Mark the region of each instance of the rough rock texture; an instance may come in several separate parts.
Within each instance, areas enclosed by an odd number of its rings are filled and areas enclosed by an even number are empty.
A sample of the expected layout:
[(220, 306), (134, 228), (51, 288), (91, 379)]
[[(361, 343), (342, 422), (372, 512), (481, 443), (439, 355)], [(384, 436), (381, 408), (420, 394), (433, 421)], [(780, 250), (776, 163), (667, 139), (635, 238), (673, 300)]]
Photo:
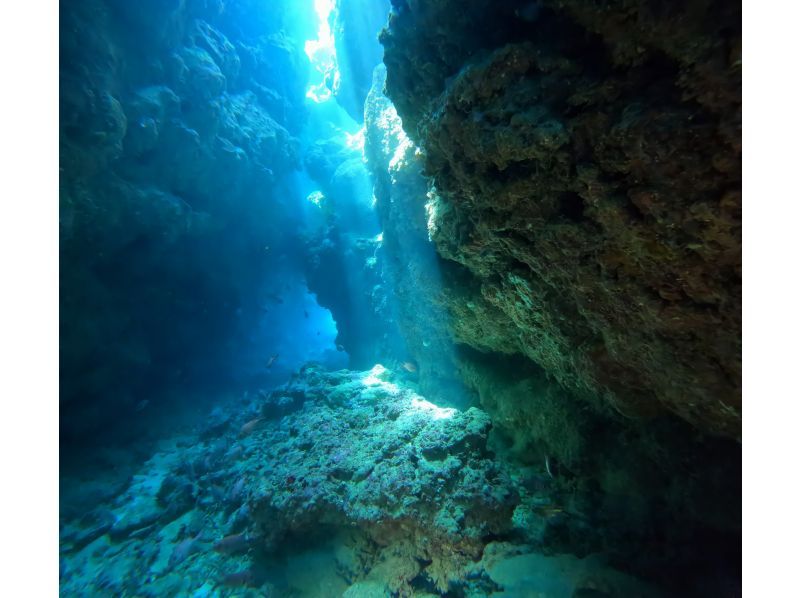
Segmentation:
[(298, 166), (297, 143), (292, 133), (302, 126), (306, 61), (300, 49), (281, 33), (281, 23), (292, 15), (292, 2), (273, 2), (270, 20), (255, 32), (241, 31), (246, 21), (239, 11), (267, 12), (253, 2), (80, 0), (65, 3), (60, 14), (60, 214), (61, 400), (70, 407), (62, 410), (62, 439), (75, 443), (103, 431), (114, 432), (120, 414), (133, 415), (137, 404), (165, 387), (191, 380), (199, 384), (222, 380), (236, 368), (229, 360), (229, 344), (260, 316), (258, 294), (264, 271), (273, 265), (263, 246), (291, 242), (275, 224), (290, 217), (290, 210), (279, 200), (286, 191), (286, 175)]
[(369, 171), (365, 167), (360, 149), (347, 146), (343, 137), (339, 135), (313, 143), (305, 152), (304, 160), (308, 173), (319, 186), (317, 206), (309, 206), (310, 216), (302, 233), (304, 244), (304, 269), (309, 290), (315, 293), (319, 304), (330, 310), (337, 324), (337, 344), (348, 353), (352, 368), (369, 368), (379, 360), (384, 361), (391, 354), (402, 353), (396, 347), (399, 334), (396, 323), (395, 302), (389, 297), (390, 289), (382, 283), (383, 256), (380, 225), (372, 209), (372, 184)]
[(410, 136), (423, 149), (430, 186), (430, 233), (442, 255), (467, 267), (482, 300), (455, 306), (458, 339), (481, 350), (525, 354), (567, 388), (583, 396), (602, 395), (621, 413), (634, 417), (670, 410), (705, 431), (736, 438), (740, 435), (741, 184), (740, 179), (740, 7), (712, 1), (659, 5), (649, 2), (586, 2), (582, 0), (495, 3), (484, 0), (467, 4), (450, 0), (422, 3), (394, 0), (394, 11), (382, 36), (388, 73), (386, 88)]
[[(398, 108), (385, 96), (380, 68), (367, 101), (365, 153), (376, 180), (375, 193), (386, 245), (402, 260), (387, 271), (399, 293), (415, 298), (397, 316), (409, 350), (420, 363), (419, 385), (429, 397), (446, 397), (443, 372), (467, 386), (461, 400), (472, 397), (493, 419), (492, 447), (527, 470), (519, 483), (536, 486), (549, 463), (569, 517), (543, 531), (525, 523), (533, 506), (523, 503), (514, 514), (529, 542), (547, 549), (582, 554), (601, 549), (617, 563), (671, 585), (660, 563), (668, 559), (689, 585), (713, 578), (718, 567), (736, 578), (740, 511), (740, 445), (724, 438), (710, 438), (649, 400), (637, 411), (636, 395), (619, 392), (581, 374), (596, 368), (586, 353), (590, 337), (576, 340), (562, 331), (583, 327), (592, 304), (565, 314), (558, 312), (585, 288), (583, 269), (593, 262), (585, 255), (566, 262), (564, 256), (597, 233), (581, 204), (553, 204), (551, 195), (533, 193), (538, 182), (551, 186), (555, 170), (535, 162), (576, 155), (563, 148), (546, 149), (524, 135), (524, 121), (542, 100), (531, 68), (509, 78), (511, 50), (502, 46), (513, 38), (536, 55), (533, 22), (550, 19), (538, 34), (550, 46), (575, 44), (571, 60), (604, 55), (596, 38), (579, 36), (577, 27), (542, 6), (474, 2), (469, 5), (431, 2), (397, 5), (384, 39), (389, 79), (385, 86)], [(626, 321), (638, 314), (633, 308), (602, 324), (608, 342), (639, 342), (647, 330)], [(688, 406), (699, 392), (707, 396), (714, 389), (677, 379), (666, 388)], [(520, 85), (507, 109), (499, 108), (508, 97), (488, 90), (489, 86)], [(655, 356), (640, 346), (635, 359), (653, 369)], [(673, 363), (661, 353), (655, 373), (663, 379)], [(623, 71), (608, 68), (592, 76), (619, 81)], [(521, 192), (515, 197), (499, 179), (502, 171)], [(686, 337), (681, 342), (698, 347), (713, 337)], [(475, 108), (476, 101), (498, 102), (494, 112)], [(428, 234), (436, 244), (438, 257), (425, 252)], [(505, 162), (505, 170), (482, 163), (484, 157)], [(696, 426), (717, 433), (723, 429), (688, 418)], [(537, 154), (515, 166), (510, 162), (527, 151)], [(629, 227), (636, 234), (653, 222), (644, 220)], [(537, 275), (520, 260), (531, 262), (536, 255)], [(592, 237), (597, 257), (605, 242)], [(442, 180), (459, 193), (442, 193)], [(585, 111), (605, 114), (597, 102)], [(426, 344), (450, 350), (426, 353)], [(735, 335), (736, 325), (718, 334)], [(657, 336), (659, 346), (674, 341)], [(498, 157), (512, 142), (517, 148)], [(643, 262), (652, 275), (653, 260)], [(581, 73), (596, 67), (583, 64)], [(694, 309), (685, 301), (680, 310)], [(674, 591), (686, 591), (678, 581)]]
[(376, 210), (382, 225), (381, 276), (395, 295), (398, 327), (405, 340), (407, 356), (418, 370), (418, 383), (423, 394), (457, 405), (468, 405), (470, 394), (461, 382), (455, 353), (453, 329), (456, 325), (443, 302), (442, 294), (445, 287), (454, 284), (447, 279), (446, 264), (438, 255), (428, 236), (423, 206), (428, 186), (422, 174), (422, 159), (417, 148), (404, 132), (401, 121), (392, 103), (383, 93), (386, 71), (382, 64), (375, 69), (373, 83), (365, 105), (365, 141), (364, 154), (373, 177)]
[(306, 280), (310, 291), (315, 294), (320, 305), (330, 310), (337, 324), (336, 347), (347, 352), (352, 367), (369, 367), (391, 351), (397, 335), (392, 309), (387, 297), (387, 290), (381, 285), (380, 270), (376, 256), (379, 246), (375, 238), (377, 233), (371, 236), (364, 236), (347, 231), (347, 226), (341, 226), (332, 221), (307, 236), (304, 255)]
[(487, 414), (476, 407), (461, 411), (435, 406), (404, 383), (402, 376), (379, 365), (368, 371), (328, 371), (309, 364), (285, 385), (270, 392), (259, 392), (214, 409), (198, 428), (162, 441), (158, 451), (124, 484), (97, 498), (91, 509), (63, 515), (61, 539), (61, 586), (63, 594), (262, 596), (409, 596), (416, 595), (513, 596), (534, 589), (551, 598), (572, 596), (577, 589), (603, 591), (613, 595), (660, 596), (658, 592), (594, 556), (587, 558), (550, 554), (555, 546), (545, 540), (558, 534), (577, 513), (566, 513), (556, 484), (518, 468), (492, 452), (490, 442), (491, 423)]
[[(271, 441), (259, 443), (259, 462), (273, 463), (265, 482), (252, 491), (249, 507), (264, 539), (273, 548), (286, 534), (307, 534), (325, 525), (359, 527), (370, 541), (385, 546), (411, 543), (416, 560), (432, 561), (431, 571), (439, 570), (437, 582), (444, 590), (450, 578), (457, 578), (466, 564), (481, 554), (484, 537), (510, 530), (512, 512), (519, 499), (512, 487), (508, 470), (494, 461), (485, 447), (491, 425), (487, 414), (475, 408), (462, 412), (438, 407), (393, 380), (398, 378), (380, 365), (367, 372), (326, 372), (308, 367), (297, 383), (277, 392), (302, 393), (306, 401), (303, 411), (283, 419), (280, 429), (271, 432)], [(416, 569), (406, 583), (418, 574)]]
[[(466, 267), (438, 256), (427, 236), (425, 203), (427, 187), (421, 171), (422, 155), (408, 137), (390, 100), (382, 93), (385, 70), (379, 66), (366, 106), (366, 136), (365, 153), (376, 181), (375, 192), (378, 212), (384, 228), (383, 243), (390, 258), (384, 262), (384, 275), (401, 300), (398, 305), (398, 322), (409, 350), (420, 367), (416, 380), (424, 395), (463, 404), (473, 401), (490, 414), (496, 433), (501, 434), (510, 454), (524, 463), (541, 466), (548, 456), (583, 477), (593, 478), (610, 497), (619, 493), (619, 485), (611, 480), (625, 477), (630, 495), (639, 495), (642, 506), (665, 493), (668, 486), (676, 483), (684, 463), (692, 462), (692, 469), (705, 471), (709, 480), (718, 466), (703, 453), (716, 450), (691, 438), (691, 432), (671, 424), (655, 422), (651, 427), (631, 425), (593, 396), (587, 403), (547, 379), (546, 372), (529, 360), (502, 353), (514, 353), (515, 328), (512, 321), (500, 328), (492, 324), (501, 321), (499, 311), (484, 299)], [(703, 493), (720, 498), (726, 494), (725, 484), (710, 483), (702, 493), (686, 490), (679, 494), (695, 497), (667, 508), (677, 520), (696, 509), (689, 505)], [(455, 341), (480, 349), (474, 351), (452, 346)], [(738, 474), (735, 467), (726, 474), (734, 481)], [(711, 513), (697, 514), (698, 520), (709, 520)], [(732, 511), (726, 527), (739, 519)]]

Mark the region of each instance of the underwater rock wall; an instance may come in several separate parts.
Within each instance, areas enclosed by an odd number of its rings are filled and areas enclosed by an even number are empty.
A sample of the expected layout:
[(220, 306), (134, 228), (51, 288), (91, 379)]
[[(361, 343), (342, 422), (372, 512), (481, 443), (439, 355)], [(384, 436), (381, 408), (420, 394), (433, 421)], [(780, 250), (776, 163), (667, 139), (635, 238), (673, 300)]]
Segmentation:
[(399, 336), (393, 303), (388, 296), (390, 292), (382, 282), (381, 228), (372, 208), (372, 182), (359, 147), (349, 147), (341, 133), (330, 138), (316, 141), (305, 150), (304, 161), (308, 174), (319, 186), (316, 220), (303, 231), (305, 271), (309, 289), (316, 294), (319, 304), (330, 310), (337, 323), (337, 344), (348, 354), (351, 367), (364, 368), (402, 353), (397, 347)]
[(259, 318), (259, 285), (282, 247), (293, 242), (278, 224), (294, 217), (287, 203), (287, 175), (299, 165), (294, 133), (303, 126), (306, 60), (299, 46), (281, 31), (298, 9), (293, 1), (271, 2), (271, 11), (255, 10), (256, 2), (78, 0), (61, 4), (60, 85), (61, 400), (70, 406), (62, 411), (62, 433), (65, 440), (113, 427), (119, 413), (133, 412), (144, 392), (189, 378), (202, 385), (232, 369), (228, 344)]
[[(573, 552), (600, 550), (655, 579), (664, 576), (659, 563), (666, 559), (689, 576), (692, 571), (736, 568), (735, 545), (740, 523), (740, 457), (737, 442), (708, 438), (702, 431), (737, 437), (738, 406), (737, 379), (717, 375), (738, 368), (738, 274), (723, 265), (738, 258), (739, 213), (727, 211), (740, 186), (736, 167), (710, 166), (715, 120), (723, 132), (738, 112), (693, 117), (688, 132), (676, 115), (690, 99), (673, 90), (672, 71), (647, 59), (631, 72), (605, 63), (602, 41), (540, 3), (395, 3), (388, 29), (382, 35), (388, 76), (384, 91), (380, 66), (366, 104), (366, 153), (376, 181), (375, 192), (387, 249), (401, 260), (390, 274), (400, 295), (413, 288), (413, 309), (398, 314), (409, 352), (421, 362), (419, 381), (427, 396), (447, 399), (437, 374), (446, 372), (492, 417), (494, 449), (520, 465), (542, 473), (549, 462), (573, 512), (593, 513), (591, 524), (574, 517), (541, 541), (550, 550)], [(626, 185), (645, 185), (645, 162), (620, 166), (637, 140), (658, 139), (664, 154), (651, 159), (662, 198), (674, 203), (668, 215), (631, 219)], [(716, 308), (693, 300), (640, 299), (641, 289), (672, 269), (692, 266), (691, 273), (715, 284), (722, 298)], [(701, 240), (682, 252), (664, 249), (684, 237), (668, 219), (684, 224), (699, 207), (713, 205), (713, 184), (725, 195), (701, 229), (713, 235), (726, 220), (725, 241), (702, 240), (725, 254), (719, 263), (693, 255)], [(613, 132), (618, 170), (614, 175), (599, 172), (610, 167), (610, 139), (587, 155), (587, 143), (606, 128)], [(639, 137), (626, 137), (611, 117), (632, 118), (631, 105), (649, 115), (635, 120)], [(602, 186), (587, 195), (577, 176), (596, 161)], [(600, 343), (622, 348), (614, 356), (639, 373), (632, 379), (597, 350)], [(632, 262), (611, 275), (604, 260), (609, 248)], [(738, 160), (737, 148), (721, 143), (713, 155)], [(444, 352), (424, 350), (423, 340), (457, 347)], [(573, 104), (549, 89), (574, 91)], [(606, 120), (581, 131), (596, 113)], [(428, 235), (440, 255), (424, 252)], [(678, 148), (683, 156), (670, 165), (663, 164)], [(697, 186), (675, 175), (705, 179)], [(700, 375), (716, 368), (713, 380)], [(690, 421), (701, 433), (672, 416)], [(682, 160), (693, 151), (690, 168)], [(579, 92), (594, 98), (578, 102)], [(722, 170), (706, 177), (705, 168)]]
[(375, 238), (378, 233), (368, 236), (359, 235), (332, 219), (328, 224), (307, 237), (305, 252), (305, 272), (310, 290), (316, 294), (319, 304), (330, 310), (336, 320), (337, 326), (336, 342), (340, 350), (347, 352), (352, 367), (368, 367), (377, 361), (397, 352), (392, 349), (398, 332), (391, 306), (388, 302), (386, 289), (381, 286), (380, 269), (376, 256), (379, 244)]
[(669, 410), (706, 432), (736, 438), (741, 435), (740, 360), (741, 331), (740, 6), (715, 2), (664, 4), (617, 2), (596, 3), (580, 0), (500, 3), (441, 0), (422, 3), (393, 0), (393, 13), (382, 37), (388, 74), (386, 88), (410, 136), (424, 153), (424, 171), (430, 182), (429, 229), (441, 255), (467, 267), (482, 299), (455, 306), (458, 339), (480, 350), (525, 354), (572, 392), (588, 397), (600, 395), (626, 417), (641, 417)]
[(386, 286), (393, 290), (399, 330), (405, 340), (408, 364), (414, 368), (421, 391), (427, 396), (462, 406), (469, 404), (470, 394), (461, 381), (454, 347), (453, 322), (441, 299), (446, 286), (452, 286), (443, 270), (448, 265), (437, 254), (427, 235), (426, 217), (423, 207), (428, 185), (422, 174), (422, 160), (417, 148), (404, 132), (401, 121), (392, 103), (383, 93), (386, 71), (382, 64), (375, 69), (373, 82), (365, 106), (365, 156), (374, 181), (375, 206), (383, 228), (381, 257), (382, 274)]

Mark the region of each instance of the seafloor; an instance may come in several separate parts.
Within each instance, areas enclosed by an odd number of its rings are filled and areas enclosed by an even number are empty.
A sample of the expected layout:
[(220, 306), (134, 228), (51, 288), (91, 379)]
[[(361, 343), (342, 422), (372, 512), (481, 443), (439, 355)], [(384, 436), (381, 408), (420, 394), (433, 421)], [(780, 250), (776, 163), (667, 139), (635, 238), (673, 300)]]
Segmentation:
[(99, 503), (86, 509), (87, 488), (79, 478), (62, 481), (62, 493), (76, 492), (77, 504), (67, 504), (62, 536), (61, 592), (76, 596), (252, 596), (343, 597), (456, 595), (465, 596), (660, 596), (656, 589), (594, 557), (549, 556), (540, 552), (543, 538), (567, 519), (579, 520), (587, 515), (572, 510), (551, 472), (517, 468), (494, 455), (489, 444), (491, 421), (485, 412), (473, 407), (465, 411), (438, 407), (416, 393), (407, 378), (378, 365), (366, 372), (330, 371), (309, 364), (287, 385), (269, 393), (244, 394), (238, 402), (212, 410), (203, 424), (161, 441), (155, 453), (127, 479), (108, 489)]

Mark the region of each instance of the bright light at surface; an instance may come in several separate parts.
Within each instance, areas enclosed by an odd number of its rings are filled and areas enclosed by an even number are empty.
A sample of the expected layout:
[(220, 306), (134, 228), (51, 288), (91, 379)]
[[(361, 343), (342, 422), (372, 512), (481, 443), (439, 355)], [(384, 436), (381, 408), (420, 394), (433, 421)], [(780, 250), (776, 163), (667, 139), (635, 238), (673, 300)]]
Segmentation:
[(448, 419), (454, 416), (457, 412), (457, 410), (453, 408), (445, 408), (439, 407), (428, 401), (420, 397), (412, 397), (412, 408), (416, 411), (424, 413), (427, 416), (434, 420)]
[(335, 0), (315, 0), (314, 6), (319, 22), (316, 40), (307, 40), (305, 44), (305, 52), (317, 73), (316, 79), (320, 81), (316, 84), (312, 83), (305, 96), (317, 103), (321, 103), (331, 99), (333, 92), (339, 85), (339, 76), (334, 37), (329, 20), (331, 14), (335, 8)]

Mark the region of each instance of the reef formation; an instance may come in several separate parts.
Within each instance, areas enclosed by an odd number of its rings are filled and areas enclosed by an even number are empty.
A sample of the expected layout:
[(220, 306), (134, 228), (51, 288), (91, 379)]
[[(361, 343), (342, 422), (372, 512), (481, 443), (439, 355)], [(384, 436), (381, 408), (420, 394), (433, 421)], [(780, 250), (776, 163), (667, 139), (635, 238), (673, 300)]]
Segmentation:
[(67, 516), (62, 533), (62, 592), (69, 595), (122, 595), (261, 596), (265, 595), (368, 596), (422, 596), (454, 591), (470, 596), (512, 596), (521, 591), (568, 597), (581, 590), (631, 596), (661, 596), (658, 590), (597, 558), (541, 554), (543, 538), (579, 514), (567, 512), (551, 479), (523, 471), (495, 455), (489, 444), (491, 421), (486, 413), (474, 407), (464, 411), (434, 405), (415, 392), (404, 376), (378, 365), (367, 371), (328, 371), (310, 364), (283, 387), (250, 395), (210, 413), (205, 424), (163, 442), (161, 447), (143, 466), (91, 510), (82, 512), (83, 497), (61, 509)]
[[(76, 450), (61, 483), (61, 582), (63, 595), (318, 596), (601, 596), (724, 595), (736, 592), (741, 534), (741, 345), (740, 8), (722, 2), (405, 0), (386, 2), (339, 1), (331, 17), (341, 78), (328, 105), (311, 106), (304, 95), (309, 67), (299, 39), (308, 38), (310, 2), (243, 0), (75, 0), (61, 8), (61, 426), (63, 447), (84, 444), (110, 466), (98, 471)], [(246, 345), (290, 281), (300, 283), (333, 320), (336, 348), (351, 369), (305, 365), (283, 385), (231, 384)], [(292, 320), (268, 332), (310, 345), (322, 342)], [(328, 121), (335, 101), (364, 129), (354, 136)], [(189, 404), (198, 424), (174, 423), (168, 415), (179, 399)], [(258, 359), (261, 373), (287, 359), (276, 350)], [(131, 446), (98, 449), (111, 438)], [(300, 178), (317, 191), (300, 195)]]
[[(556, 483), (579, 512), (593, 513), (590, 524), (573, 517), (541, 543), (550, 551), (582, 553), (601, 551), (649, 577), (670, 584), (660, 563), (670, 560), (672, 571), (685, 570), (689, 580), (698, 566), (708, 571), (734, 561), (740, 525), (740, 447), (736, 442), (705, 435), (672, 415), (626, 418), (596, 394), (576, 392), (517, 348), (521, 329), (498, 308), (483, 297), (481, 282), (466, 266), (441, 256), (428, 239), (433, 238), (430, 183), (424, 172), (427, 156), (406, 133), (398, 112), (384, 92), (385, 69), (379, 65), (366, 106), (366, 155), (375, 180), (376, 207), (382, 219), (387, 258), (382, 262), (385, 276), (400, 299), (396, 316), (408, 350), (421, 365), (415, 381), (431, 399), (458, 406), (478, 405), (491, 416), (496, 451), (519, 467), (545, 475), (548, 463), (560, 471)], [(520, 301), (517, 308), (535, 318), (539, 312)]]
[(481, 351), (528, 356), (571, 393), (601, 397), (627, 417), (646, 417), (669, 410), (706, 432), (736, 438), (741, 435), (741, 10), (736, 5), (711, 2), (685, 3), (552, 1), (507, 3), (397, 0), (381, 40), (385, 48), (386, 88), (406, 131), (423, 153), (425, 175), (430, 184), (429, 231), (440, 255), (466, 268), (474, 290), (469, 307), (452, 303), (457, 340)]
[(83, 0), (65, 3), (60, 14), (60, 249), (61, 365), (62, 437), (77, 443), (88, 434), (121, 433), (112, 415), (135, 405), (140, 396), (166, 384), (190, 380), (203, 385), (233, 369), (226, 347), (243, 339), (243, 333), (261, 314), (256, 299), (264, 272), (274, 267), (287, 236), (274, 222), (292, 218), (285, 200), (287, 176), (299, 163), (297, 134), (303, 120), (307, 62), (301, 48), (281, 31), (292, 18), (292, 2), (272, 2), (270, 15), (255, 9), (257, 2), (190, 2)]

